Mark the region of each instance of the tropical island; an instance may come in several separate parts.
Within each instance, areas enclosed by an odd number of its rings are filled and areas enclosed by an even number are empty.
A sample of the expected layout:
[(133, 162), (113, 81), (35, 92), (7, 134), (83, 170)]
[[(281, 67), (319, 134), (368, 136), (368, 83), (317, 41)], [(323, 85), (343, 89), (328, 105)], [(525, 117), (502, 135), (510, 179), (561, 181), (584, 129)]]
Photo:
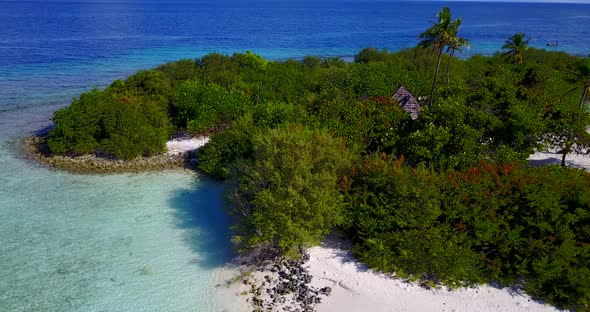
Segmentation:
[[(393, 52), (371, 48), (362, 49), (349, 64), (338, 58), (306, 57), (300, 60), (269, 61), (251, 52), (225, 55), (214, 53), (195, 60), (181, 60), (138, 72), (103, 89), (88, 91), (54, 114), (55, 127), (49, 132), (46, 143), (50, 154), (72, 156), (92, 154), (126, 160), (163, 154), (170, 137), (179, 132), (211, 138), (195, 155), (199, 171), (213, 178), (226, 181), (228, 203), (235, 220), (233, 242), (240, 251), (257, 255), (254, 262), (301, 265), (307, 257), (306, 248), (320, 244), (329, 233), (337, 233), (351, 242), (354, 255), (371, 269), (422, 282), (425, 287), (449, 286), (453, 288), (491, 282), (521, 289), (533, 297), (561, 308), (581, 311), (590, 309), (590, 173), (565, 166), (568, 155), (587, 152), (590, 146), (588, 100), (590, 84), (590, 58), (529, 48), (526, 34), (518, 33), (507, 39), (503, 53), (459, 59), (454, 56), (470, 43), (458, 35), (462, 20), (452, 18), (449, 10), (444, 7), (431, 27), (418, 36), (422, 40), (416, 48)], [(533, 153), (552, 149), (562, 152), (562, 166), (531, 167), (527, 161)], [(269, 303), (253, 300), (254, 308), (262, 310)], [(329, 295), (328, 288), (318, 292)]]

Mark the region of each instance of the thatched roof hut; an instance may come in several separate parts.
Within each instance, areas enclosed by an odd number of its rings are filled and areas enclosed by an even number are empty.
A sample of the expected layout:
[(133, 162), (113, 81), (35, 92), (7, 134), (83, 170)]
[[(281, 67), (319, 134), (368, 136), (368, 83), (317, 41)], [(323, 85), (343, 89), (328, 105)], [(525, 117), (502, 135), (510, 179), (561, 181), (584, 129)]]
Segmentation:
[(413, 120), (417, 119), (420, 113), (422, 105), (420, 103), (402, 84), (392, 96), (396, 100), (397, 100), (401, 108), (410, 114), (410, 115)]

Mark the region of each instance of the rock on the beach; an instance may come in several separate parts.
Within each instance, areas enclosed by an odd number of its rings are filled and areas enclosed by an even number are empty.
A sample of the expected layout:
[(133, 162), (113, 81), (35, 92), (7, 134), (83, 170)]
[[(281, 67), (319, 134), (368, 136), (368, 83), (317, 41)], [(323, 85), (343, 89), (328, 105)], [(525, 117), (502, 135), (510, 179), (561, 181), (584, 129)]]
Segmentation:
[(321, 294), (328, 296), (330, 295), (332, 290), (331, 287), (327, 286), (320, 289), (320, 291)]

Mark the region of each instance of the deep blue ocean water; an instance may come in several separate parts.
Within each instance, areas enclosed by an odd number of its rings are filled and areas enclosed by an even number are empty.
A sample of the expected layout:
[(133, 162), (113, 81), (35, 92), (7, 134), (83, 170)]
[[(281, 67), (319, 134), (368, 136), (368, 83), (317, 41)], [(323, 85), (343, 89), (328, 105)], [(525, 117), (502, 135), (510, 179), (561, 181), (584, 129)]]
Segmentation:
[(189, 3), (149, 2), (140, 1), (112, 3), (63, 1), (25, 2), (4, 2), (0, 2), (0, 311), (219, 311), (212, 291), (220, 267), (230, 256), (226, 216), (223, 211), (222, 186), (185, 173), (136, 174), (103, 176), (81, 176), (49, 170), (27, 162), (17, 153), (18, 138), (49, 125), (52, 111), (71, 102), (72, 97), (95, 86), (101, 87), (138, 70), (181, 58), (195, 58), (214, 51), (230, 54), (250, 50), (270, 59), (298, 58), (309, 55), (350, 57), (367, 45), (395, 50), (416, 45), (418, 34), (425, 29), (443, 5), (449, 5), (454, 16), (463, 18), (462, 35), (470, 40), (473, 47), (463, 55), (496, 53), (507, 38), (517, 32), (524, 32), (532, 38), (531, 45), (542, 48), (549, 42), (560, 40), (557, 49), (579, 55), (590, 55), (590, 4), (566, 4), (433, 2), (251, 2), (204, 1)]
[(194, 58), (213, 51), (228, 53), (250, 50), (271, 59), (305, 56), (311, 54), (323, 56), (352, 56), (363, 47), (372, 46), (394, 50), (417, 45), (417, 35), (426, 28), (443, 5), (449, 5), (454, 16), (464, 19), (461, 34), (471, 40), (473, 48), (465, 52), (465, 56), (477, 53), (489, 54), (499, 50), (506, 39), (516, 32), (524, 32), (532, 38), (531, 45), (544, 48), (546, 43), (560, 40), (557, 49), (580, 55), (590, 55), (590, 4), (568, 4), (432, 2), (289, 2), (257, 1), (229, 2), (221, 0), (192, 3), (157, 2), (85, 3), (48, 1), (44, 2), (1, 2), (0, 19), (0, 111), (35, 105), (62, 104), (69, 101), (71, 97), (94, 85), (103, 86), (115, 78), (120, 78), (141, 68), (149, 68), (166, 61), (182, 58)]

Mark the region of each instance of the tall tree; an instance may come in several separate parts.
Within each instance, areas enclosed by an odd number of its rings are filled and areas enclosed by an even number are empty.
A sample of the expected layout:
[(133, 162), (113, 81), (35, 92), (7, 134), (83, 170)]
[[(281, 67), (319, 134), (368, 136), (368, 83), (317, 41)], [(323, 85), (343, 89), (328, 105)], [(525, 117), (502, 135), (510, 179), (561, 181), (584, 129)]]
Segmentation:
[(579, 105), (580, 110), (581, 109), (583, 108), (583, 104), (586, 100), (588, 93), (588, 92), (590, 89), (590, 77), (589, 79), (585, 81), (583, 92), (581, 98)]
[(586, 58), (579, 61), (575, 64), (575, 67), (571, 78), (572, 82), (581, 83), (583, 87), (582, 93), (579, 104), (579, 109), (582, 109), (584, 103), (587, 99), (590, 88), (590, 59)]
[(434, 78), (433, 80), (429, 102), (429, 107), (431, 108), (433, 103), (434, 93), (440, 67), (440, 62), (446, 46), (450, 43), (454, 32), (456, 35), (456, 30), (461, 23), (460, 19), (452, 21), (451, 13), (449, 7), (444, 7), (437, 15), (438, 22), (433, 24), (432, 26), (419, 35), (420, 41), (419, 46), (426, 48), (431, 48), (433, 52), (438, 55), (437, 63)]
[[(589, 152), (590, 142), (590, 112), (584, 108), (584, 102), (586, 101), (590, 87), (590, 59), (581, 59), (573, 65), (573, 69), (569, 73), (567, 79), (570, 83), (574, 83), (584, 87), (576, 110), (573, 100), (568, 102), (572, 105), (568, 105), (555, 107), (551, 113), (548, 127), (551, 131), (550, 142), (561, 149), (562, 154), (561, 165), (566, 167), (566, 156), (569, 154), (584, 154)], [(576, 90), (577, 88), (571, 89)]]
[(453, 31), (451, 35), (450, 42), (448, 43), (447, 52), (449, 52), (449, 58), (447, 68), (447, 84), (450, 83), (450, 69), (452, 60), (455, 52), (462, 52), (463, 47), (469, 48), (471, 47), (470, 43), (467, 39), (460, 37), (457, 35), (459, 27), (462, 22), (460, 18), (455, 21)]
[(510, 37), (501, 48), (507, 50), (503, 55), (507, 57), (513, 62), (513, 70), (517, 64), (521, 63), (524, 57), (524, 52), (528, 49), (528, 45), (530, 38), (525, 40), (525, 34), (521, 32), (522, 33), (517, 33)]
[(590, 147), (590, 133), (588, 133), (588, 128), (590, 124), (590, 113), (582, 110), (576, 109), (573, 104), (568, 107), (561, 107), (554, 109), (548, 121), (548, 128), (551, 129), (549, 135), (549, 141), (552, 145), (561, 149), (562, 156), (561, 165), (566, 167), (566, 156), (569, 154), (584, 154), (588, 152), (587, 148)]

